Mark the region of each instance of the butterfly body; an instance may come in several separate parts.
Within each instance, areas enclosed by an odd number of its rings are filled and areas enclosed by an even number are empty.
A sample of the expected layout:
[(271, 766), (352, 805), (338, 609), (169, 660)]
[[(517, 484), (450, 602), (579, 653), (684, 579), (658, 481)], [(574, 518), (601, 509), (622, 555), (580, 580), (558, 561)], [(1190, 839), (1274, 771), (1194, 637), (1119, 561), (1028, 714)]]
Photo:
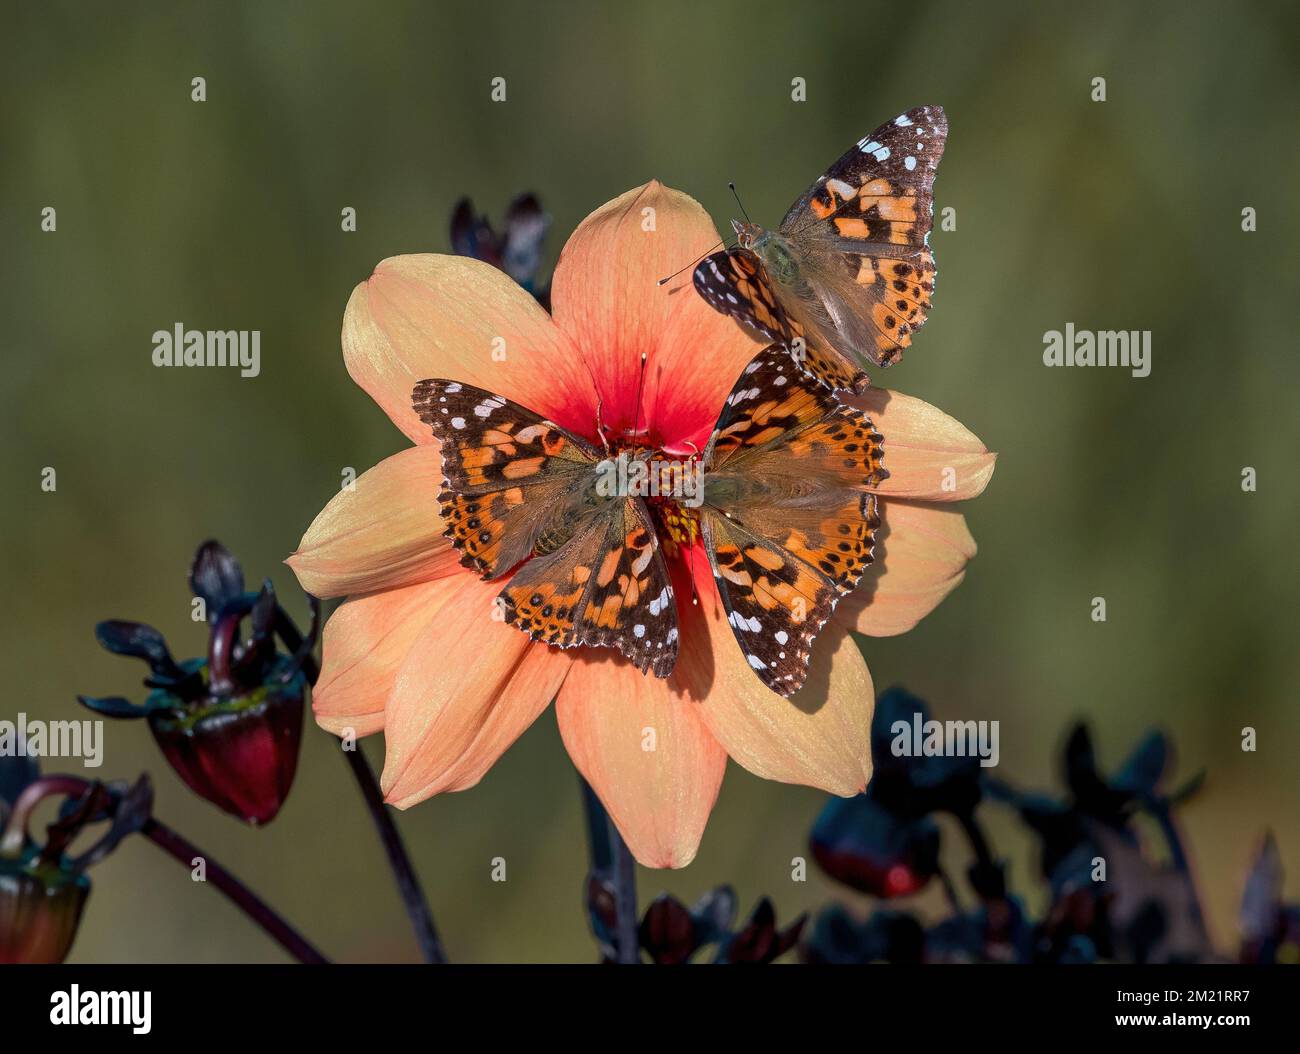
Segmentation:
[(868, 384), (863, 366), (886, 367), (896, 361), (926, 319), (933, 293), (935, 268), (928, 241), (932, 217), (934, 176), (946, 142), (947, 120), (940, 107), (918, 107), (894, 118), (849, 149), (797, 199), (776, 231), (733, 221), (738, 246), (708, 256), (694, 269), (694, 286), (713, 308), (736, 319), (763, 338), (799, 350), (796, 358), (809, 372), (833, 389), (863, 390)]
[(441, 443), (445, 478), (438, 499), (447, 535), (461, 552), (463, 562), (487, 579), (510, 575), (497, 599), (504, 619), (546, 645), (615, 647), (642, 670), (667, 678), (675, 667), (681, 631), (666, 556), (686, 556), (702, 544), (733, 633), (751, 669), (772, 691), (788, 696), (803, 683), (814, 639), (840, 598), (852, 591), (871, 559), (878, 523), (874, 486), (884, 478), (882, 440), (863, 413), (841, 403), (828, 390), (793, 364), (786, 349), (773, 345), (751, 360), (729, 394), (704, 453), (681, 461), (645, 446), (641, 436), (628, 436), (624, 448), (606, 450), (499, 396), (451, 381), (421, 381), (413, 391), (413, 406)]
[(777, 232), (768, 230), (756, 224), (732, 222), (738, 236), (738, 245), (756, 254), (762, 262), (765, 270), (772, 280), (787, 288), (797, 288), (801, 276), (800, 265), (796, 252), (787, 239)]

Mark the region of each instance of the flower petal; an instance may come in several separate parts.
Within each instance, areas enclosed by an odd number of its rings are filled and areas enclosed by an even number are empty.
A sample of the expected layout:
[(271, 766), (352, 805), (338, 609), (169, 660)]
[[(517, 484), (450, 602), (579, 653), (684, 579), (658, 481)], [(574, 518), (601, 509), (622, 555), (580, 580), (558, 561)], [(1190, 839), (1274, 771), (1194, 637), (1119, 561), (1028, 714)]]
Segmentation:
[(404, 809), (437, 793), (467, 789), (477, 783), (501, 754), (523, 733), (556, 695), (573, 660), (573, 654), (532, 642), (525, 633), (498, 620), (494, 601), (504, 581), (485, 582), (468, 573), (460, 577), (445, 605), (418, 635), (399, 671), (385, 709), (386, 758), (381, 783), (388, 802)]
[(385, 707), (400, 668), (420, 634), (460, 588), (460, 577), (471, 573), (462, 569), (458, 574), (401, 588), (350, 598), (335, 611), (324, 627), (321, 675), (311, 694), (317, 723), (327, 731), (341, 736), (350, 728), (361, 737), (383, 729)]
[(435, 578), (459, 569), (458, 555), (442, 533), (444, 528), (436, 500), (442, 481), (441, 459), (437, 445), (412, 447), (391, 456), (359, 476), (352, 490), (340, 490), (317, 516), (301, 540), (298, 549), (287, 561), (304, 589), (320, 598), (371, 592)]
[[(636, 422), (651, 429), (651, 439), (674, 448), (686, 439), (702, 446), (712, 429), (724, 399), (746, 363), (762, 347), (733, 321), (709, 307), (692, 287), (693, 261), (712, 248), (721, 248), (715, 227), (704, 209), (691, 197), (652, 181), (598, 208), (578, 226), (561, 253), (552, 282), (552, 308), (556, 322), (572, 339), (590, 367), (602, 400), (602, 419), (612, 435), (630, 431)], [(643, 352), (647, 363), (639, 416), (636, 399)], [(687, 269), (661, 287), (659, 280), (683, 268)]]
[(409, 438), (418, 443), (432, 443), (430, 432), (410, 405), (413, 386), (423, 378), (446, 378), (472, 384), (512, 400), (567, 427), (591, 432), (596, 398), (591, 381), (570, 342), (533, 298), (503, 273), (481, 261), (444, 255), (407, 255), (382, 260), (369, 280), (356, 286), (346, 309), (341, 340), (348, 372)]
[(976, 554), (976, 544), (960, 511), (941, 505), (890, 500), (882, 501), (882, 525), (878, 538), (875, 558), (855, 592), (840, 603), (832, 620), (850, 629), (874, 636), (890, 636), (908, 631), (935, 608), (963, 580), (965, 564)]
[(556, 711), (560, 731), (570, 757), (607, 809), (636, 859), (646, 867), (681, 868), (693, 860), (721, 785), (727, 756), (701, 720), (699, 704), (672, 690), (670, 682), (640, 673), (635, 667), (605, 651), (583, 649), (558, 697)]
[(876, 489), (882, 495), (923, 500), (949, 502), (975, 497), (983, 491), (993, 474), (996, 455), (989, 452), (976, 436), (953, 418), (924, 401), (894, 391), (872, 388), (862, 395), (843, 398), (845, 402), (865, 410), (884, 439), (884, 465), (891, 476)]
[[(863, 790), (872, 773), (870, 730), (874, 699), (870, 672), (856, 645), (844, 630), (829, 622), (815, 641), (810, 671), (805, 687), (787, 700), (768, 690), (750, 669), (736, 642), (704, 559), (697, 549), (696, 577), (700, 595), (699, 605), (679, 604), (682, 627), (681, 653), (672, 680), (689, 699), (701, 701), (704, 722), (734, 760), (761, 778), (813, 786), (844, 797)], [(689, 596), (689, 583), (677, 585), (678, 597)]]

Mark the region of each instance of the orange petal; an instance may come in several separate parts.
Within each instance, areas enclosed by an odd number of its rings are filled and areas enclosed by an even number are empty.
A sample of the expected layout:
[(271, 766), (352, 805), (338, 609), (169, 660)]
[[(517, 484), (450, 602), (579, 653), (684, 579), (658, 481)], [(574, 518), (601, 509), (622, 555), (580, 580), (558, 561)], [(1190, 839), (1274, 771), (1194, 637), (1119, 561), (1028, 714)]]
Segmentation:
[(497, 268), (473, 259), (439, 255), (408, 255), (381, 261), (368, 281), (357, 285), (346, 308), (342, 335), (344, 355), (349, 373), (409, 438), (418, 443), (433, 442), (428, 427), (420, 421), (411, 406), (412, 388), (422, 378), (447, 378), (472, 384), (503, 396), (571, 428), (590, 432), (594, 424), (594, 389), (572, 345), (533, 298)]
[(966, 563), (976, 554), (976, 545), (963, 516), (952, 507), (887, 499), (882, 502), (882, 527), (877, 541), (876, 556), (855, 592), (838, 605), (832, 620), (853, 630), (874, 636), (890, 636), (908, 631), (935, 608), (962, 580)]
[(584, 650), (574, 665), (557, 700), (556, 714), (562, 738), (574, 763), (601, 800), (636, 859), (646, 867), (682, 868), (693, 860), (723, 779), (727, 755), (702, 722), (699, 705), (670, 689), (669, 682), (641, 673), (628, 663), (603, 651)]
[(532, 642), (525, 633), (494, 618), (495, 599), (504, 581), (484, 582), (468, 573), (459, 577), (443, 608), (421, 629), (396, 677), (384, 715), (386, 755), (381, 784), (388, 802), (404, 809), (437, 793), (467, 789), (477, 783), (501, 754), (525, 731), (556, 695), (572, 662), (573, 654)]
[[(829, 622), (814, 643), (811, 667), (805, 687), (787, 700), (768, 690), (750, 669), (732, 633), (707, 567), (697, 553), (696, 577), (700, 592), (699, 606), (681, 603), (682, 649), (672, 681), (691, 699), (701, 701), (705, 724), (735, 761), (762, 778), (816, 787), (845, 797), (863, 790), (871, 774), (870, 726), (874, 703), (872, 680), (861, 653), (845, 631)], [(689, 597), (689, 584), (677, 584), (678, 597)]]
[(442, 533), (444, 528), (435, 499), (442, 482), (441, 458), (436, 445), (412, 447), (391, 456), (358, 477), (352, 490), (340, 490), (312, 522), (294, 554), (287, 561), (304, 589), (320, 598), (371, 592), (435, 578), (459, 569), (458, 555)]
[(334, 612), (324, 627), (321, 675), (311, 694), (317, 723), (327, 731), (343, 736), (349, 728), (358, 736), (368, 735), (383, 728), (385, 707), (400, 668), (421, 632), (460, 588), (459, 577), (471, 573), (462, 569), (461, 574), (349, 599)]
[[(693, 263), (702, 253), (722, 246), (710, 217), (693, 198), (652, 181), (598, 208), (578, 226), (561, 253), (552, 281), (552, 308), (556, 322), (573, 340), (593, 372), (602, 400), (602, 419), (614, 435), (632, 429), (638, 418), (636, 399), (642, 353), (648, 357), (638, 425), (651, 428), (651, 439), (674, 446), (689, 438), (701, 445), (712, 429), (724, 399), (743, 368), (761, 346), (733, 321), (710, 308), (692, 287)], [(682, 273), (661, 287), (658, 280), (684, 268)]]
[(843, 400), (867, 411), (877, 429), (884, 437), (884, 465), (891, 476), (877, 488), (879, 494), (913, 499), (948, 502), (973, 498), (983, 491), (992, 476), (996, 455), (989, 452), (976, 436), (953, 418), (922, 400), (884, 389), (870, 389), (864, 394)]

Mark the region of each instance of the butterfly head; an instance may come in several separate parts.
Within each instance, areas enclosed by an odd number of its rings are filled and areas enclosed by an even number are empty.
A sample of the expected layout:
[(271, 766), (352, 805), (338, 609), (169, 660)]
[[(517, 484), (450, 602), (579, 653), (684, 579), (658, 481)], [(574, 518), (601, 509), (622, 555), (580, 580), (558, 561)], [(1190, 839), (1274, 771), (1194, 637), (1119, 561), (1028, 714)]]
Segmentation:
[(762, 227), (751, 222), (732, 219), (732, 226), (737, 238), (737, 242), (741, 248), (752, 249), (756, 240), (765, 233)]

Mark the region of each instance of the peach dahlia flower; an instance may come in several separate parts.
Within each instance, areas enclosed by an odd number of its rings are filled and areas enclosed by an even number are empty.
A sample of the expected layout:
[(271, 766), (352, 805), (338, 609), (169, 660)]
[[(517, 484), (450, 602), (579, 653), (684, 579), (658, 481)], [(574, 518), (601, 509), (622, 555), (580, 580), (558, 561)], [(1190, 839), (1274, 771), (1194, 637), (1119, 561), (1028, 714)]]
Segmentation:
[[(882, 637), (908, 631), (958, 585), (976, 546), (953, 502), (979, 494), (992, 474), (994, 456), (958, 422), (916, 398), (877, 389), (862, 397), (882, 435), (889, 479), (879, 487), (882, 521), (875, 564), (818, 637), (807, 686), (788, 701), (772, 693), (755, 677), (734, 640), (701, 552), (695, 550), (699, 607), (691, 606), (681, 567), (675, 567), (681, 627), (680, 659), (670, 679), (642, 675), (610, 649), (550, 648), (490, 616), (506, 578), (485, 582), (463, 566), (444, 533), (435, 498), (441, 483), (439, 446), (411, 408), (412, 387), (423, 378), (450, 378), (496, 392), (594, 441), (598, 398), (609, 434), (632, 428), (641, 355), (648, 356), (640, 422), (665, 449), (703, 448), (728, 391), (759, 346), (733, 322), (708, 307), (684, 278), (660, 287), (656, 281), (700, 255), (719, 240), (713, 224), (696, 201), (654, 181), (598, 208), (572, 234), (556, 265), (550, 316), (503, 273), (471, 258), (416, 254), (385, 260), (352, 292), (341, 337), (348, 371), (413, 444), (372, 467), (321, 511), (288, 561), (304, 588), (320, 597), (347, 596), (325, 628), (322, 673), (313, 693), (316, 718), (331, 733), (385, 734), (384, 793), (399, 808), (474, 785), (553, 700), (564, 745), (642, 865), (683, 867), (694, 857), (729, 758), (763, 778), (813, 786), (843, 797), (863, 790), (871, 774), (872, 677), (848, 630)], [(655, 750), (643, 750), (643, 729), (655, 728)]]

